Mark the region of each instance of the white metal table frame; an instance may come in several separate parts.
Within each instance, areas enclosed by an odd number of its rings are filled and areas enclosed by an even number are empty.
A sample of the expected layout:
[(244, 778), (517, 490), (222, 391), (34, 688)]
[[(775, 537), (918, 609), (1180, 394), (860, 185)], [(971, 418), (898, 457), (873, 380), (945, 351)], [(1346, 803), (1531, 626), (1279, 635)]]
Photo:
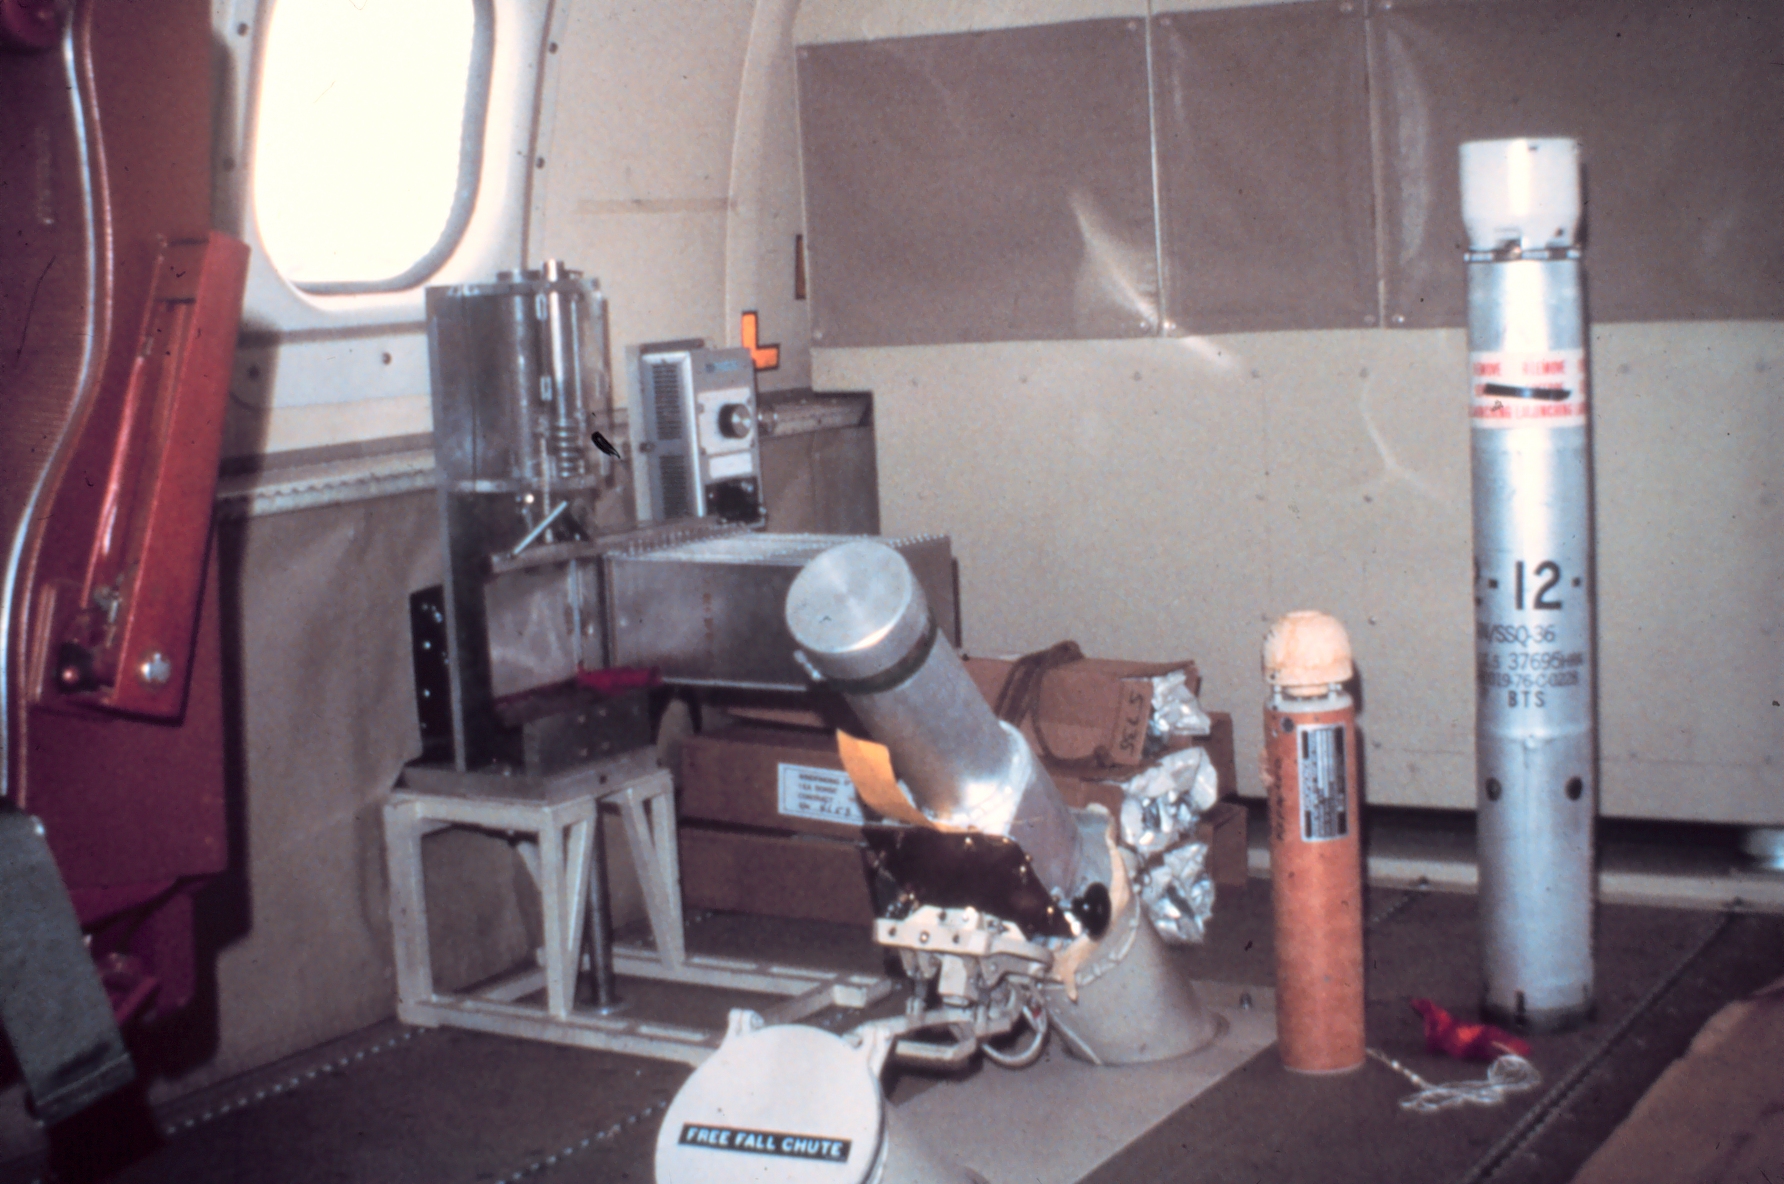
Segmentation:
[[(716, 1049), (723, 1032), (602, 1014), (574, 1005), (583, 929), (600, 898), (602, 855), (595, 841), (598, 811), (606, 804), (619, 811), (640, 885), (655, 945), (615, 945), (611, 951), (614, 974), (791, 997), (762, 1014), (771, 1022), (794, 1022), (830, 1007), (862, 1008), (887, 995), (893, 984), (883, 977), (687, 953), (685, 944), (673, 784), (669, 771), (656, 766), (651, 749), (575, 768), (550, 779), (542, 794), (501, 795), (502, 778), (463, 774), (466, 793), (444, 793), (397, 789), (383, 808), (400, 1020), (421, 1026), (449, 1026), (698, 1065)], [(522, 855), (540, 890), (543, 942), (537, 966), (519, 971), (466, 995), (439, 991), (432, 972), (421, 849), (424, 836), (454, 825), (534, 837)], [(522, 1002), (544, 989), (544, 1002)]]

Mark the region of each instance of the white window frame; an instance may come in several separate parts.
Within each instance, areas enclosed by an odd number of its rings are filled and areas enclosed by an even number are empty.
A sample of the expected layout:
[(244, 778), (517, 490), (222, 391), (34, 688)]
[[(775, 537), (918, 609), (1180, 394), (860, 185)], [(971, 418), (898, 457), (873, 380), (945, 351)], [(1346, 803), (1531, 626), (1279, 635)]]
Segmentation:
[(547, 0), (482, 0), (493, 27), (474, 197), (459, 234), (403, 276), (410, 286), (388, 291), (374, 285), (294, 285), (273, 267), (259, 232), (252, 199), (254, 102), (265, 27), (275, 0), (213, 0), (214, 30), (224, 53), (214, 152), (214, 223), (249, 244), (252, 251), (234, 374), (225, 457), (312, 449), (426, 432), (431, 426), (424, 298), (426, 286), (492, 280), (498, 271), (523, 268), (535, 159), (540, 73), (556, 5)]

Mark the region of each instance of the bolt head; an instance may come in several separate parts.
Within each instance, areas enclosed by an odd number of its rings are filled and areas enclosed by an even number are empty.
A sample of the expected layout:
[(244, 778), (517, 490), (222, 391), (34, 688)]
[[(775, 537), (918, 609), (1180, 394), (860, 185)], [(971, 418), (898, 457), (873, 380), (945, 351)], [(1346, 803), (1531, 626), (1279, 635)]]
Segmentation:
[(144, 658), (137, 669), (143, 682), (156, 686), (163, 686), (171, 680), (172, 668), (169, 659), (160, 651), (153, 651)]

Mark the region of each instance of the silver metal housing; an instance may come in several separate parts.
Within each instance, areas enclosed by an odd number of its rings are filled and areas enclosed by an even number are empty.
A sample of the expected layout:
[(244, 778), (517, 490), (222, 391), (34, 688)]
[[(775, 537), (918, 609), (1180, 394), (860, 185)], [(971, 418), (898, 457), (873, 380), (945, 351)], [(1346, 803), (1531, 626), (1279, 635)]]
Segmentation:
[[(795, 641), (788, 635), (784, 610), (789, 589), (806, 563), (825, 550), (858, 536), (761, 533), (734, 529), (728, 533), (686, 540), (642, 541), (609, 551), (601, 561), (611, 665), (657, 667), (669, 683), (804, 691), (811, 678), (794, 660)], [(946, 637), (955, 635), (951, 544), (946, 536), (923, 535), (885, 539), (911, 566)]]
[(810, 561), (788, 589), (785, 621), (809, 668), (843, 694), (875, 739), (889, 747), (895, 767), (918, 804), (939, 821), (1008, 837), (1023, 846), (1045, 885), (1070, 899), (1082, 885), (1078, 832), (1068, 806), (1019, 733), (1000, 722), (972, 682), (947, 638), (940, 636), (923, 589), (902, 555), (880, 542), (863, 539), (829, 549)]
[[(1582, 412), (1562, 425), (1472, 427), (1477, 680), (1478, 847), (1486, 1013), (1497, 1021), (1528, 1030), (1554, 1030), (1585, 1021), (1593, 1012), (1593, 824), (1596, 799), (1592, 541), (1588, 426)], [(1513, 250), (1471, 257), (1467, 267), (1470, 352), (1479, 375), (1482, 357), (1580, 357), (1586, 345), (1578, 251), (1546, 251), (1532, 256)], [(1584, 398), (1584, 373), (1571, 397)]]

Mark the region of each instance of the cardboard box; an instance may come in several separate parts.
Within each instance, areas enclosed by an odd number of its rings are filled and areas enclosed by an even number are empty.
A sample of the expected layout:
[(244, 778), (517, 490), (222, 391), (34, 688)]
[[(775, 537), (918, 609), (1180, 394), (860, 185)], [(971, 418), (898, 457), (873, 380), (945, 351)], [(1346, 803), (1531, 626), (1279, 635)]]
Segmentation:
[(689, 823), (680, 827), (679, 840), (683, 903), (687, 909), (711, 909), (862, 925), (869, 925), (875, 916), (860, 850), (854, 843), (811, 835), (780, 836)]
[(799, 694), (757, 691), (735, 688), (706, 688), (703, 693), (705, 712), (717, 708), (719, 713), (744, 723), (832, 732), (839, 729), (866, 736), (866, 730), (842, 696), (826, 690), (813, 689)]
[[(685, 906), (829, 921), (868, 922), (874, 916), (857, 846), (860, 821), (876, 818), (862, 807), (844, 771), (831, 731), (740, 726), (687, 738), (681, 749), (678, 813), (681, 819), (682, 880)], [(1198, 837), (1210, 846), (1210, 871), (1219, 885), (1243, 887), (1246, 877), (1246, 820), (1243, 806), (1223, 801), (1204, 815)], [(1080, 808), (1094, 800), (1118, 811), (1122, 794), (1117, 784), (1060, 773), (1054, 779), (1070, 805)], [(1215, 733), (1199, 742), (1214, 760), (1223, 798), (1233, 793), (1231, 716), (1214, 714)], [(1108, 777), (1132, 776), (1138, 768), (1109, 770)]]
[[(1081, 767), (1057, 762), (1044, 762), (1068, 803), (1075, 808), (1082, 808), (1092, 802), (1097, 802), (1112, 810), (1118, 810), (1123, 793), (1120, 785), (1143, 772), (1152, 762), (1087, 774)], [(1210, 735), (1173, 745), (1173, 750), (1197, 746), (1205, 750), (1216, 771), (1218, 783), (1218, 797), (1223, 800), (1237, 795), (1232, 718), (1228, 713), (1209, 713), (1213, 728)]]
[(1212, 880), (1221, 888), (1243, 890), (1249, 880), (1248, 849), (1249, 812), (1243, 804), (1235, 800), (1223, 800), (1204, 813), (1198, 825), (1198, 840), (1208, 844), (1209, 850), (1207, 866)]
[[(1033, 717), (1022, 721), (1023, 732), (1038, 751), (1066, 761), (1095, 758), (1118, 766), (1134, 766), (1143, 762), (1147, 726), (1151, 718), (1152, 678), (1178, 670), (1185, 670), (1191, 690), (1199, 689), (1199, 675), (1193, 662), (1147, 663), (1088, 658), (1048, 671), (1040, 683), (1038, 705)], [(995, 706), (1014, 669), (1015, 662), (1001, 659), (967, 658), (965, 668), (986, 699)]]
[(1784, 978), (1757, 993), (1723, 1007), (1696, 1035), (1685, 1054), (1666, 1068), (1624, 1120), (1579, 1170), (1573, 1184), (1674, 1184), (1680, 1180), (1732, 1184), (1780, 1179), (1779, 1166), (1784, 1163), (1784, 1121), (1780, 1120), (1779, 1099), (1784, 1097)]
[[(1198, 840), (1209, 845), (1209, 871), (1216, 884), (1243, 890), (1248, 878), (1248, 815), (1245, 807), (1236, 800), (1237, 788), (1234, 767), (1232, 721), (1228, 713), (1211, 713), (1213, 733), (1183, 746), (1203, 746), (1217, 771), (1219, 801), (1203, 814), (1198, 826)], [(1087, 777), (1050, 764), (1050, 772), (1067, 803), (1078, 810), (1097, 802), (1113, 813), (1118, 812), (1125, 794), (1119, 783), (1140, 773), (1144, 767), (1108, 770), (1104, 777)]]
[(878, 818), (865, 811), (841, 763), (833, 733), (742, 726), (687, 738), (681, 749), (678, 814), (682, 819), (745, 826), (853, 840), (859, 836), (860, 822)]

